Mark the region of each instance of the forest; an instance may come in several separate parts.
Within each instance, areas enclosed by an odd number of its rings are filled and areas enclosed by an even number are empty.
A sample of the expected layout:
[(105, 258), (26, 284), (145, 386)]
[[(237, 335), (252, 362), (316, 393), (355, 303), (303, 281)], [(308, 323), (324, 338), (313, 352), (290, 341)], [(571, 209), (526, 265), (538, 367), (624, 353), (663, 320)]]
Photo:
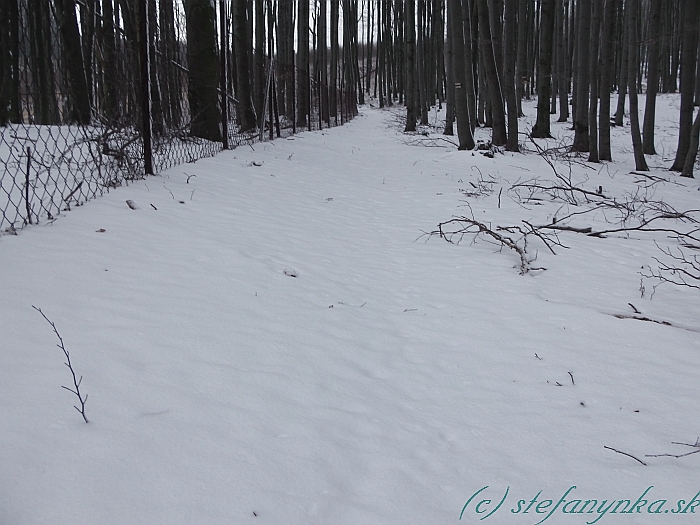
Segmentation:
[[(327, 1), (217, 0), (4, 0), (0, 5), (0, 122), (5, 124), (107, 126), (137, 133), (127, 140), (144, 142), (145, 172), (153, 172), (150, 143), (189, 135), (229, 147), (229, 134), (276, 128), (316, 128), (344, 122), (370, 97), (380, 106), (405, 105), (407, 133), (426, 123), (429, 108), (446, 104), (445, 135), (457, 133), (460, 149), (473, 149), (476, 126), (492, 129), (492, 144), (515, 152), (527, 131), (518, 127), (522, 100), (537, 97), (537, 122), (530, 132), (533, 137), (549, 137), (551, 119), (571, 122), (576, 135), (571, 150), (587, 154), (590, 162), (611, 160), (610, 126), (620, 126), (628, 113), (637, 170), (645, 170), (645, 155), (654, 155), (655, 100), (657, 93), (681, 93), (678, 149), (670, 169), (692, 177), (700, 129), (700, 120), (693, 121), (693, 109), (700, 100), (698, 41), (700, 5), (694, 0), (337, 0)], [(646, 94), (644, 107), (639, 107), (639, 93)], [(610, 94), (616, 94), (617, 102), (611, 108)]]

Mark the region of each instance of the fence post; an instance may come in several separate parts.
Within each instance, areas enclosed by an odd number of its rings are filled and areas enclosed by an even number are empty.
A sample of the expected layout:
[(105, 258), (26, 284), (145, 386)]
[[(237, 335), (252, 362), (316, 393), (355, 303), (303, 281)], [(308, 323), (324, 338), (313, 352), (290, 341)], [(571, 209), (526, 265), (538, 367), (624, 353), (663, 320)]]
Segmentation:
[(226, 2), (223, 0), (219, 0), (220, 22), (220, 29), (221, 33), (220, 42), (220, 69), (221, 103), (222, 127), (223, 149), (229, 149), (228, 124), (227, 78), (227, 56), (228, 46), (226, 20)]
[(149, 43), (148, 10), (148, 0), (140, 0), (141, 21), (140, 27), (141, 83), (142, 99), (141, 103), (142, 117), (142, 129), (144, 164), (144, 170), (145, 174), (153, 175), (152, 134), (151, 99), (150, 70)]
[(27, 165), (25, 185), (25, 203), (27, 216), (27, 220), (28, 224), (32, 224), (31, 210), (30, 199), (30, 180), (31, 158), (31, 148), (28, 146), (26, 150), (27, 154)]

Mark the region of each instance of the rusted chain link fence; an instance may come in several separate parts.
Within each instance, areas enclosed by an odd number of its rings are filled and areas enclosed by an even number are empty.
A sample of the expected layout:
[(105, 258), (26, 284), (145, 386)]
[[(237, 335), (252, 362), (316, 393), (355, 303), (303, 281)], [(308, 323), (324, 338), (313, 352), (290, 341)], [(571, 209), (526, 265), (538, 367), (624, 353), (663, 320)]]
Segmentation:
[[(128, 182), (241, 145), (345, 123), (357, 114), (356, 90), (338, 74), (340, 85), (330, 86), (325, 75), (300, 71), (291, 63), (282, 63), (273, 52), (274, 30), (269, 33), (265, 56), (249, 54), (250, 63), (264, 63), (264, 75), (251, 75), (245, 87), (236, 69), (236, 50), (232, 43), (232, 24), (227, 2), (207, 2), (209, 32), (198, 30), (192, 17), (186, 0), (141, 0), (130, 2), (111, 0), (8, 0), (0, 9), (0, 108), (0, 233), (14, 233), (23, 226), (54, 219), (57, 215)], [(275, 13), (274, 2), (264, 4), (269, 28)], [(217, 72), (202, 79), (202, 66), (208, 60)], [(243, 123), (243, 111), (253, 112), (254, 122)], [(248, 104), (241, 103), (241, 93), (252, 93)], [(308, 92), (308, 103), (299, 100), (299, 92)], [(306, 89), (298, 89), (307, 76)]]

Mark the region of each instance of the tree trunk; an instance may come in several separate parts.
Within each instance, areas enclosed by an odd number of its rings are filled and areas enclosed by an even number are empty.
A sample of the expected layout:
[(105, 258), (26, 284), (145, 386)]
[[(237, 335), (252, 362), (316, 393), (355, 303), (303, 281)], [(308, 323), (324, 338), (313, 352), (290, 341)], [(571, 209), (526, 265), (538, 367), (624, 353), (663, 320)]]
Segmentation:
[(72, 0), (56, 0), (55, 4), (63, 45), (63, 53), (68, 72), (70, 92), (71, 121), (84, 125), (89, 124), (91, 116), (90, 103), (81, 43), (75, 6)]
[(467, 97), (467, 87), (464, 56), (465, 40), (461, 0), (448, 0), (448, 21), (451, 31), (454, 83), (454, 94), (455, 112), (459, 142), (458, 150), (472, 150), (475, 146), (468, 110)]
[(489, 97), (491, 104), (492, 120), (492, 137), (491, 141), (494, 146), (503, 146), (507, 144), (506, 122), (500, 81), (494, 51), (489, 20), (489, 13), (487, 0), (477, 0), (479, 23), (479, 45), (482, 51), (482, 55), (487, 79), (487, 85)]
[(218, 90), (218, 75), (219, 63), (216, 50), (217, 46), (216, 35), (216, 14), (212, 3), (208, 0), (186, 0), (185, 4), (187, 31), (187, 44), (189, 73), (188, 94), (190, 108), (191, 128), (191, 135), (213, 141), (222, 141), (220, 126), (221, 121)]
[(319, 82), (321, 94), (320, 100), (321, 108), (321, 117), (324, 122), (329, 123), (330, 119), (329, 115), (328, 100), (328, 80), (327, 27), (327, 5), (325, 1), (321, 1), (319, 5), (318, 38), (318, 70), (317, 75)]
[(49, 6), (47, 2), (35, 0), (30, 0), (28, 4), (29, 26), (30, 39), (29, 38), (33, 87), (32, 91), (34, 114), (34, 123), (39, 125), (52, 124), (58, 124), (58, 109), (55, 96), (54, 77), (52, 62), (52, 49)]
[(601, 57), (600, 94), (599, 129), (599, 160), (611, 161), (610, 120), (611, 76), (611, 72), (613, 68), (614, 22), (618, 0), (606, 0), (605, 4), (602, 40)]
[(407, 71), (406, 78), (406, 95), (405, 95), (407, 114), (406, 121), (405, 132), (411, 132), (416, 130), (417, 120), (417, 109), (416, 97), (417, 93), (416, 78), (416, 68), (415, 17), (415, 0), (406, 0), (406, 56), (407, 54), (406, 67)]
[(555, 14), (556, 0), (542, 0), (541, 6), (540, 27), (540, 45), (538, 67), (537, 88), (538, 94), (537, 119), (532, 131), (532, 136), (538, 138), (544, 138), (551, 137), (550, 126), (550, 113), (549, 109), (550, 99), (551, 77), (553, 46), (554, 22)]
[[(627, 5), (625, 5), (622, 17), (622, 45), (621, 50), (620, 69), (618, 87), (618, 94), (617, 107), (614, 119), (615, 126), (622, 126), (624, 121), (624, 117), (625, 99), (627, 94), (628, 82), (627, 76), (629, 69), (629, 47), (627, 43), (629, 39), (628, 37), (629, 25), (627, 20), (628, 12)], [(619, 5), (622, 11), (622, 4)]]
[(659, 80), (659, 58), (661, 31), (661, 10), (662, 0), (650, 0), (649, 30), (650, 30), (649, 40), (647, 82), (647, 86), (645, 108), (643, 124), (643, 150), (645, 154), (652, 155), (656, 154), (654, 142), (655, 111)]
[(338, 35), (339, 31), (338, 27), (339, 21), (339, 0), (331, 0), (330, 19), (331, 19), (330, 34), (331, 39), (330, 46), (331, 53), (330, 72), (330, 99), (329, 106), (331, 117), (335, 118), (335, 123), (338, 124), (338, 84), (337, 80), (339, 53)]
[(569, 104), (568, 100), (569, 84), (569, 79), (567, 74), (568, 46), (566, 45), (564, 27), (564, 6), (561, 0), (557, 2), (555, 21), (555, 29), (557, 36), (557, 48), (556, 59), (557, 65), (559, 108), (559, 115), (558, 122), (567, 122), (569, 115)]
[(297, 36), (298, 54), (298, 86), (297, 109), (297, 127), (306, 127), (308, 124), (309, 100), (309, 27), (309, 4), (307, 0), (303, 0), (298, 3), (298, 17), (297, 22), (298, 32)]
[(454, 84), (455, 80), (453, 65), (453, 38), (452, 21), (455, 15), (450, 13), (452, 9), (450, 6), (450, 0), (447, 0), (447, 26), (446, 30), (447, 36), (445, 46), (446, 89), (446, 114), (444, 134), (450, 136), (454, 135), (453, 125), (455, 118), (454, 103), (455, 105), (455, 88)]
[[(254, 37), (255, 41), (254, 62), (254, 104), (256, 113), (259, 119), (262, 119), (265, 105), (266, 82), (265, 67), (265, 27), (264, 4), (263, 0), (255, 0), (254, 9), (255, 7), (255, 20)], [(272, 34), (268, 36), (272, 39)]]
[(416, 59), (418, 84), (420, 115), (422, 125), (428, 125), (428, 120), (427, 82), (426, 62), (426, 55), (424, 39), (425, 25), (425, 0), (418, 0), (417, 55)]
[(639, 66), (638, 61), (638, 47), (637, 26), (639, 7), (639, 0), (627, 0), (629, 12), (628, 20), (629, 26), (629, 61), (628, 84), (630, 104), (630, 121), (632, 138), (636, 169), (638, 171), (648, 171), (648, 167), (644, 155), (641, 135), (639, 123), (637, 87), (637, 74)]
[(598, 82), (600, 37), (601, 21), (604, 0), (593, 0), (591, 31), (590, 35), (591, 49), (590, 64), (589, 68), (590, 76), (590, 95), (589, 114), (588, 118), (589, 124), (589, 162), (600, 162), (598, 148), (598, 140), (597, 119), (599, 88)]
[(700, 139), (700, 112), (695, 116), (695, 120), (691, 129), (689, 147), (682, 174), (683, 177), (694, 178), (693, 172), (694, 166), (698, 151)]
[(518, 122), (518, 114), (517, 99), (515, 87), (516, 28), (517, 0), (505, 0), (504, 25), (504, 53), (505, 57), (504, 68), (504, 81), (503, 81), (507, 105), (508, 131), (507, 150), (514, 152), (519, 151)]
[(681, 72), (680, 89), (681, 95), (679, 137), (676, 157), (671, 171), (682, 171), (687, 157), (690, 145), (690, 134), (693, 120), (695, 72), (698, 47), (698, 16), (700, 12), (700, 3), (696, 0), (684, 0), (683, 8), (683, 38), (681, 52)]
[(518, 116), (524, 116), (521, 103), (524, 95), (524, 86), (526, 74), (527, 26), (526, 22), (527, 18), (527, 9), (528, 3), (532, 0), (518, 0), (518, 7), (517, 53), (516, 58), (516, 95), (518, 106)]
[(589, 111), (590, 67), (590, 47), (591, 13), (591, 0), (580, 0), (578, 7), (578, 21), (577, 50), (578, 59), (577, 64), (578, 72), (577, 76), (576, 103), (574, 123), (575, 135), (572, 150), (579, 152), (589, 152), (589, 125), (588, 121)]
[(250, 61), (251, 53), (251, 41), (248, 31), (249, 27), (248, 20), (247, 0), (233, 0), (233, 10), (232, 15), (233, 23), (234, 51), (236, 66), (237, 88), (236, 97), (239, 101), (238, 110), (238, 118), (241, 132), (255, 129), (257, 124), (251, 94), (251, 66)]

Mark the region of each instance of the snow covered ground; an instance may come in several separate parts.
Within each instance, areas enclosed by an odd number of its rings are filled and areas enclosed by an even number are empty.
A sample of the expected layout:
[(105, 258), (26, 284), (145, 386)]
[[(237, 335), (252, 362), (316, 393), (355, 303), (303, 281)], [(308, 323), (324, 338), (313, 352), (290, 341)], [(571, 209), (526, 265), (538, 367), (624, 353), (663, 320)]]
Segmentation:
[[(616, 234), (601, 239), (563, 231), (554, 256), (536, 239), (528, 246), (542, 270), (519, 275), (517, 253), (468, 235), (459, 246), (422, 234), (458, 214), (495, 226), (549, 223), (563, 204), (548, 201), (520, 203), (509, 189), (517, 180), (554, 179), (551, 168), (537, 153), (484, 155), (457, 151), (445, 141), (399, 134), (394, 112), (367, 108), (347, 126), (225, 152), (115, 191), (45, 224), (0, 239), (0, 524), (447, 523), (484, 521), (492, 524), (699, 523), (700, 453), (679, 459), (644, 455), (694, 451), (671, 441), (693, 444), (700, 433), (700, 292), (640, 277), (662, 255), (657, 246), (676, 246), (664, 233)], [(698, 208), (698, 183), (665, 171), (675, 148), (676, 97), (659, 98), (659, 157), (649, 157), (653, 175), (670, 181), (653, 183), (644, 195), (683, 210)], [(628, 127), (614, 130), (614, 163), (590, 167), (571, 163), (572, 177), (585, 188), (620, 198), (648, 184), (634, 174)], [(31, 305), (39, 307), (57, 326), (87, 395), (87, 425), (72, 407), (71, 378), (53, 331)], [(609, 226), (601, 212), (571, 224), (599, 228)], [(493, 180), (488, 196), (466, 197), (479, 180)], [(569, 134), (569, 124), (552, 124), (558, 138)], [(630, 319), (635, 315), (671, 324)], [(607, 449), (607, 445), (647, 463)]]

